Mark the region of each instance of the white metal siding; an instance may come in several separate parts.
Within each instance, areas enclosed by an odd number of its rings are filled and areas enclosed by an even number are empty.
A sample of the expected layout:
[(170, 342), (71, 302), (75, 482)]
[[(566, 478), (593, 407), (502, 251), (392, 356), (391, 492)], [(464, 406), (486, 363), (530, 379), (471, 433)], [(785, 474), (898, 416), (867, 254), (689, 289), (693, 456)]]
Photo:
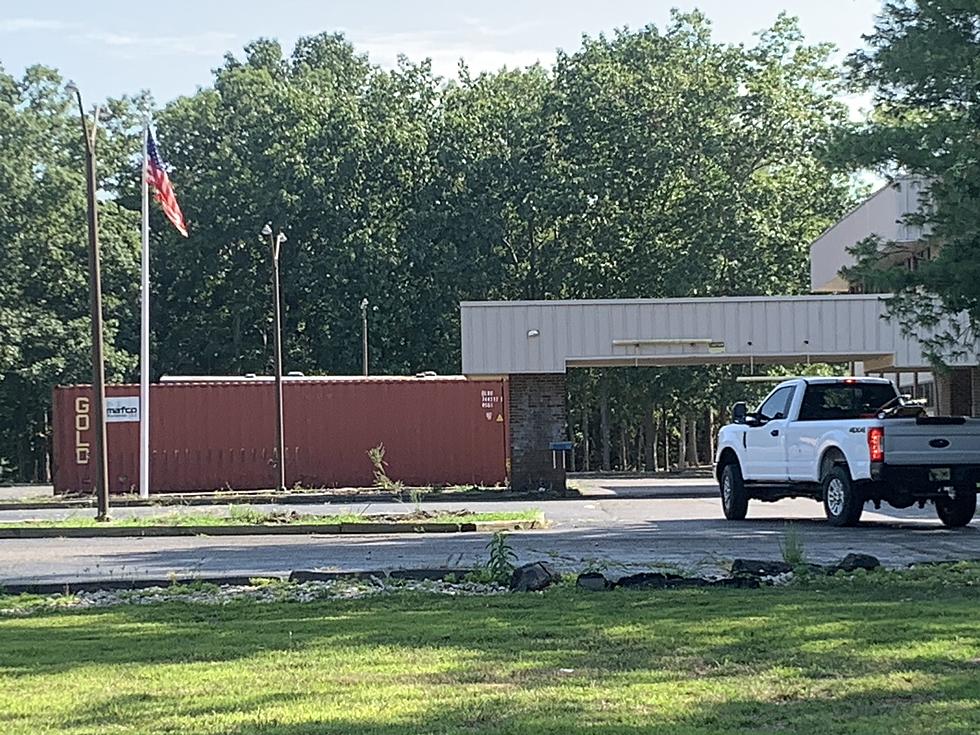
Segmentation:
[[(463, 374), (564, 373), (568, 364), (685, 364), (766, 362), (871, 361), (889, 367), (929, 367), (917, 341), (902, 336), (898, 325), (884, 320), (885, 302), (877, 295), (830, 296), (511, 302), (464, 302), (461, 306)], [(708, 340), (724, 342), (724, 353), (711, 353), (705, 344), (666, 344), (614, 345), (615, 340)], [(974, 353), (956, 364), (977, 364)], [(527, 337), (529, 330), (538, 330), (539, 336)]]
[(926, 233), (922, 227), (906, 224), (903, 220), (908, 214), (919, 212), (924, 203), (923, 191), (927, 184), (925, 179), (918, 177), (903, 177), (883, 187), (822, 234), (810, 245), (811, 292), (846, 292), (849, 286), (838, 274), (841, 268), (854, 265), (854, 258), (846, 251), (871, 235), (876, 235), (886, 242), (911, 243), (921, 241)]

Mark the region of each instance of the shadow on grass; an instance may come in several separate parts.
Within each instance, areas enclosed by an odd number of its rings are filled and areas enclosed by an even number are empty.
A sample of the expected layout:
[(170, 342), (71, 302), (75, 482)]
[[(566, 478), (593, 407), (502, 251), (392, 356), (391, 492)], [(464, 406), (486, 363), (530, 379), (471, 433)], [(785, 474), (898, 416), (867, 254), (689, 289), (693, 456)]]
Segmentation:
[(743, 689), (709, 690), (699, 695), (697, 682), (684, 682), (669, 697), (637, 682), (569, 682), (564, 690), (528, 688), (474, 693), (474, 687), (464, 685), (429, 699), (406, 698), (396, 704), (380, 696), (376, 707), (365, 709), (362, 702), (349, 711), (314, 694), (273, 693), (199, 705), (175, 695), (110, 697), (59, 723), (59, 731), (172, 732), (190, 735), (221, 732), (230, 735), (321, 735), (325, 733), (354, 733), (358, 735), (402, 735), (406, 733), (506, 733), (518, 735), (670, 734), (775, 733), (878, 735), (882, 733), (973, 735), (980, 720), (976, 709), (977, 682), (964, 677), (940, 677), (917, 687), (885, 686), (847, 691), (853, 682), (842, 676), (837, 686), (815, 691), (800, 681), (761, 692), (756, 682), (748, 681)]
[(490, 671), (503, 678), (517, 660), (540, 670), (656, 671), (663, 675), (727, 676), (745, 665), (788, 664), (811, 677), (831, 676), (842, 668), (870, 674), (897, 664), (943, 673), (960, 671), (963, 664), (939, 652), (944, 643), (980, 653), (980, 618), (973, 588), (878, 586), (872, 583), (812, 589), (625, 591), (589, 594), (563, 588), (543, 594), (451, 598), (407, 593), (352, 601), (275, 604), (117, 606), (100, 610), (57, 612), (0, 620), (0, 675), (11, 677), (58, 674), (78, 667), (231, 662), (270, 652), (404, 650), (449, 650), (473, 661), (470, 672)]
[(80, 729), (94, 732), (135, 726), (148, 730), (176, 713), (182, 718), (196, 719), (219, 718), (225, 715), (260, 712), (271, 707), (289, 706), (302, 699), (302, 695), (294, 692), (283, 692), (239, 695), (233, 698), (229, 697), (217, 701), (213, 698), (199, 702), (191, 701), (163, 693), (146, 691), (141, 693), (111, 694), (92, 703), (79, 706), (59, 726), (64, 729)]
[[(601, 699), (583, 703), (562, 702), (560, 707), (549, 701), (518, 703), (501, 696), (479, 706), (462, 704), (429, 709), (414, 718), (389, 721), (381, 714), (370, 719), (318, 718), (295, 724), (246, 723), (228, 732), (232, 735), (320, 735), (324, 733), (356, 733), (360, 735), (402, 735), (406, 733), (505, 733), (517, 735), (667, 735), (739, 733), (790, 733), (832, 735), (880, 735), (886, 732), (975, 735), (978, 719), (975, 706), (976, 687), (961, 681), (948, 686), (943, 681), (912, 694), (904, 689), (881, 689), (872, 696), (862, 693), (820, 698), (753, 699), (747, 692), (726, 701), (703, 701), (680, 712), (660, 706), (653, 700), (630, 707), (617, 707), (615, 702)], [(936, 713), (944, 716), (937, 722)]]
[(565, 733), (891, 732), (974, 733), (980, 730), (980, 621), (973, 566), (943, 571), (921, 570), (915, 580), (874, 574), (861, 581), (817, 579), (809, 587), (751, 590), (624, 590), (591, 594), (564, 587), (539, 594), (455, 598), (408, 594), (319, 603), (133, 606), (49, 613), (0, 620), (0, 730), (7, 732), (169, 732), (256, 735), (352, 732), (385, 735), (408, 732)]

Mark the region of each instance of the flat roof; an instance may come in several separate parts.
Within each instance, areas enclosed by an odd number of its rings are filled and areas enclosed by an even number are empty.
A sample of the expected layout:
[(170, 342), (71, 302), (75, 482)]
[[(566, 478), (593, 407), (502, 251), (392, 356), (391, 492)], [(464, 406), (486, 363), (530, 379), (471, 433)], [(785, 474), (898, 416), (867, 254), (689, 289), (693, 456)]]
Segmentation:
[[(503, 308), (550, 307), (612, 305), (620, 306), (631, 305), (673, 305), (689, 303), (700, 304), (707, 302), (787, 302), (799, 301), (804, 302), (841, 299), (839, 294), (799, 294), (776, 296), (715, 296), (670, 298), (580, 299), (557, 299), (505, 301), (460, 301), (461, 308), (482, 308), (486, 307)], [(892, 294), (848, 294), (844, 297), (853, 301), (879, 301), (888, 299)]]

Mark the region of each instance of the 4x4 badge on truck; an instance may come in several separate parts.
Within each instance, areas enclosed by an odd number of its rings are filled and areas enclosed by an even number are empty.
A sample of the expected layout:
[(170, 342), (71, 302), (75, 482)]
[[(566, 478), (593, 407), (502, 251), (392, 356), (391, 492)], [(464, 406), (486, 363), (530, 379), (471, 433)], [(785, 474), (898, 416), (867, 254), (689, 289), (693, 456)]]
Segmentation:
[(866, 427), (860, 426), (862, 427), (851, 427), (849, 430), (850, 433), (866, 433)]

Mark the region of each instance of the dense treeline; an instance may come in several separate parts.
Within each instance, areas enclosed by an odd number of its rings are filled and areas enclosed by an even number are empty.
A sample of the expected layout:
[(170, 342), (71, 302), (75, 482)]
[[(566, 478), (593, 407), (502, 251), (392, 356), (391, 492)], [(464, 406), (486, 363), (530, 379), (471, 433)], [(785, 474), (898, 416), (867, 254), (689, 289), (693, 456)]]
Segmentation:
[[(822, 162), (821, 149), (844, 117), (826, 47), (805, 45), (793, 20), (781, 18), (750, 47), (718, 44), (702, 15), (677, 15), (663, 31), (653, 27), (584, 39), (578, 51), (558, 54), (555, 65), (474, 75), (461, 65), (457, 79), (436, 78), (429, 64), (403, 60), (395, 71), (378, 68), (337, 34), (304, 37), (287, 56), (275, 41), (257, 40), (215, 70), (213, 84), (154, 112), (158, 137), (191, 230), (185, 241), (158, 217), (153, 222), (153, 373), (267, 373), (271, 364), (268, 254), (257, 234), (266, 220), (284, 228), (289, 238), (282, 255), (286, 369), (315, 373), (359, 373), (360, 300), (370, 299), (372, 372), (459, 371), (459, 300), (478, 299), (702, 296), (804, 292), (807, 285), (807, 245), (848, 203), (846, 183)], [(0, 457), (8, 476), (44, 477), (47, 413), (52, 385), (88, 380), (84, 191), (77, 120), (57, 73), (36, 67), (19, 80), (0, 72)], [(733, 395), (730, 368), (578, 372), (570, 376), (571, 433), (592, 448), (589, 466), (663, 466), (665, 440), (674, 464), (685, 444), (707, 450), (710, 416)], [(109, 376), (135, 380), (138, 337), (138, 123), (146, 97), (112, 100), (106, 108), (100, 158)]]
[[(976, 70), (980, 69), (980, 3), (957, 0), (893, 0), (886, 2), (865, 48), (852, 54), (847, 62), (848, 77), (857, 89), (873, 91), (874, 113), (865, 121), (854, 124), (834, 147), (844, 165), (874, 168), (887, 174), (897, 171), (922, 176), (927, 183), (929, 206), (909, 218), (913, 222), (927, 225), (929, 253), (919, 252), (915, 269), (902, 267), (907, 256), (897, 258), (881, 257), (908, 247), (906, 243), (884, 243), (874, 236), (854, 249), (857, 263), (847, 276), (854, 282), (863, 282), (869, 290), (895, 294), (888, 302), (889, 313), (907, 333), (917, 336), (934, 362), (942, 362), (977, 353), (980, 336), (980, 164), (976, 153), (980, 142), (980, 86)], [(961, 314), (959, 319), (947, 320), (949, 314)]]

